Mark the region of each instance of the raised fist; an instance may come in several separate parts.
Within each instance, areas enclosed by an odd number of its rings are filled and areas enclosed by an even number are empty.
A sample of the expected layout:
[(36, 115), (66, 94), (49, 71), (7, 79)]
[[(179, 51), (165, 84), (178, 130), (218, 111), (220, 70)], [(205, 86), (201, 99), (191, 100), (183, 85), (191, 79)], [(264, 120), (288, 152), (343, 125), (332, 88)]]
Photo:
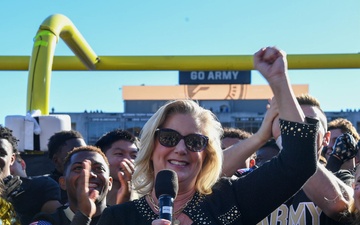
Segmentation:
[(335, 144), (334, 144), (332, 153), (329, 155), (333, 155), (340, 159), (343, 162), (345, 162), (355, 157), (357, 153), (359, 148), (357, 143), (354, 138), (350, 133), (344, 133), (336, 139)]

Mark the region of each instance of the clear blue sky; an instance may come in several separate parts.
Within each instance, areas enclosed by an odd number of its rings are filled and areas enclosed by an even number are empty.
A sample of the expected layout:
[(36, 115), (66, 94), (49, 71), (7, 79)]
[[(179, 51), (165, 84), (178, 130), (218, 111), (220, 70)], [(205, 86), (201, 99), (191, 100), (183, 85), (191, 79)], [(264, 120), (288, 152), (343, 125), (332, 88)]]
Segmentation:
[[(1, 3), (0, 12), (0, 56), (12, 55), (31, 56), (34, 37), (41, 23), (50, 15), (59, 13), (68, 17), (73, 23), (98, 55), (115, 55), (119, 56), (134, 55), (251, 55), (262, 47), (275, 45), (284, 50), (289, 54), (352, 53), (360, 53), (360, 0), (335, 1), (331, 0), (312, 1), (308, 0), (296, 1), (281, 0), (273, 1), (264, 0), (254, 1), (224, 0), (190, 0), (174, 1), (170, 0), (136, 1), (56, 1), (43, 0), (28, 1), (5, 1)], [(51, 83), (50, 108), (54, 107), (56, 112), (82, 112), (86, 110), (101, 110), (105, 112), (123, 112), (123, 102), (120, 88), (124, 85), (178, 85), (178, 73), (174, 71), (130, 72), (84, 71), (80, 72), (66, 71), (68, 72), (53, 71)], [(290, 70), (290, 77), (293, 84), (310, 84), (310, 94), (319, 99), (325, 111), (338, 111), (342, 109), (359, 109), (360, 69), (344, 70)], [(5, 115), (26, 115), (27, 71), (0, 71), (0, 124), (4, 124)], [(74, 55), (61, 39), (56, 48), (55, 55)], [(265, 80), (256, 72), (253, 72), (252, 84), (266, 84)]]

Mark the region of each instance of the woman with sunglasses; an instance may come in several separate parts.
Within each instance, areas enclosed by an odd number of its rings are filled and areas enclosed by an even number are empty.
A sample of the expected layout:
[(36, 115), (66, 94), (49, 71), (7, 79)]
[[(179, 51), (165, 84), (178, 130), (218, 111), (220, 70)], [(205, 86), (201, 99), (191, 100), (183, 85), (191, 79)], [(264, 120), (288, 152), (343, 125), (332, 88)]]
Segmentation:
[[(268, 81), (277, 101), (280, 114), (283, 145), (283, 149), (278, 158), (273, 159), (245, 177), (237, 179), (220, 178), (223, 160), (223, 153), (220, 140), (223, 131), (220, 123), (211, 111), (203, 108), (193, 101), (189, 100), (183, 100), (171, 101), (160, 108), (144, 126), (141, 135), (141, 147), (135, 162), (135, 171), (133, 175), (133, 185), (144, 196), (139, 199), (107, 208), (103, 213), (98, 224), (105, 225), (115, 224), (120, 225), (165, 225), (174, 224), (178, 225), (215, 224), (236, 224), (251, 225), (255, 224), (265, 217), (299, 190), (306, 181), (316, 170), (316, 154), (315, 140), (317, 129), (317, 121), (307, 121), (296, 100), (290, 85), (287, 73), (287, 65), (285, 53), (273, 47), (260, 49), (254, 56), (254, 65)], [(166, 168), (176, 172), (178, 179), (178, 192), (173, 204), (173, 221), (159, 219), (159, 203), (155, 191), (155, 179), (158, 173)], [(91, 216), (84, 206), (82, 213), (87, 216)]]

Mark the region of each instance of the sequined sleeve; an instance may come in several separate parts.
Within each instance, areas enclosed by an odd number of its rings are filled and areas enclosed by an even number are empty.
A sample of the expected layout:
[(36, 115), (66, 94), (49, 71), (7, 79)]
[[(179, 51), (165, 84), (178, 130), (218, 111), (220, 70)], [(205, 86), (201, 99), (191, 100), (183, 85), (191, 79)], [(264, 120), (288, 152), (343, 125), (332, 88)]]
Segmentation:
[(313, 119), (307, 119), (307, 123), (298, 123), (284, 120), (280, 120), (282, 142), (283, 148), (277, 157), (274, 158), (248, 175), (243, 179), (239, 179), (236, 185), (237, 191), (237, 199), (244, 224), (255, 224), (264, 218), (298, 191), (304, 184), (316, 171), (317, 153), (316, 141), (318, 126), (318, 121)]

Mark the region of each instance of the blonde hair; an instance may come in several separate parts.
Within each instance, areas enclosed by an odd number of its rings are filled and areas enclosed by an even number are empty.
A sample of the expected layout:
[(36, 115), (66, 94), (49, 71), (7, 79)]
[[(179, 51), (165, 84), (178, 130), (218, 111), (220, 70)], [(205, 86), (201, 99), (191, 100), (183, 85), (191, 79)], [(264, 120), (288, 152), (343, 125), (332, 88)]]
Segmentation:
[(209, 138), (209, 142), (205, 150), (206, 152), (206, 156), (203, 163), (202, 168), (197, 178), (196, 184), (196, 190), (202, 194), (209, 194), (212, 192), (211, 188), (218, 180), (221, 174), (223, 159), (223, 153), (221, 147), (221, 143), (220, 139), (223, 133), (223, 130), (221, 125), (214, 114), (209, 110), (203, 108), (195, 102), (191, 100), (175, 100), (167, 103), (161, 107), (159, 109), (147, 122), (144, 126), (140, 134), (140, 149), (135, 160), (135, 170), (133, 176), (133, 183), (134, 187), (139, 193), (144, 194), (150, 193), (154, 185), (154, 168), (151, 159), (154, 148), (155, 136), (155, 131), (164, 124), (170, 115), (179, 114), (188, 114), (192, 116), (196, 122), (197, 126), (201, 130), (203, 135), (205, 135)]

